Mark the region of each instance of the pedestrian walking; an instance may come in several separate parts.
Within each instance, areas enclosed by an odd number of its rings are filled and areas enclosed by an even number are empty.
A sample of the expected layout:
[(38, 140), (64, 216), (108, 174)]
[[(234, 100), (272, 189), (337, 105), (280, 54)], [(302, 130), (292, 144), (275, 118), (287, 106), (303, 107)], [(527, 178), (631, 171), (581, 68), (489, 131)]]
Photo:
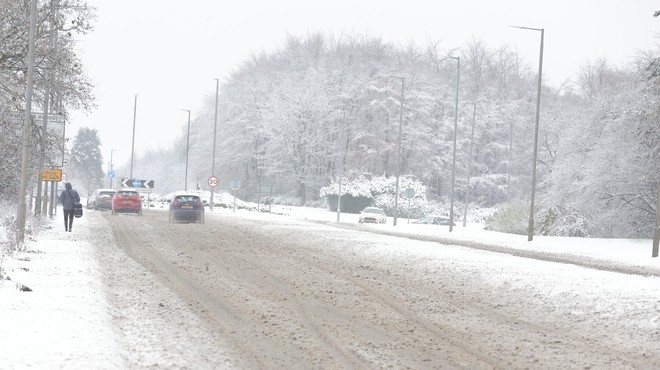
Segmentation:
[(72, 189), (72, 185), (67, 182), (65, 185), (65, 189), (60, 195), (60, 201), (63, 207), (64, 221), (65, 231), (72, 232), (72, 227), (74, 215), (74, 205), (80, 203), (80, 198), (77, 192)]

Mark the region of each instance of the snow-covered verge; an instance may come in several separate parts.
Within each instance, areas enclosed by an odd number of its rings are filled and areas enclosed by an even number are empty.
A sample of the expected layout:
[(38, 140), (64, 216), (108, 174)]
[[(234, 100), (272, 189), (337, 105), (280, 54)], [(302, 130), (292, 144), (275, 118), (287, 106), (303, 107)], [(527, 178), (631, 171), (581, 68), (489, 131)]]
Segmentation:
[(81, 219), (74, 219), (73, 233), (63, 232), (60, 208), (57, 219), (48, 220), (38, 239), (27, 242), (27, 251), (17, 253), (3, 262), (6, 279), (0, 281), (0, 329), (0, 369), (114, 369), (165, 368), (169, 369), (200, 368), (189, 362), (191, 358), (202, 358), (209, 363), (222, 364), (222, 368), (232, 368), (231, 361), (222, 353), (220, 341), (198, 327), (204, 327), (180, 299), (157, 282), (119, 248), (114, 244), (109, 226), (99, 211), (87, 211)]
[[(58, 216), (57, 220), (47, 221), (37, 241), (28, 242), (28, 251), (18, 253), (11, 258), (6, 258), (3, 265), (7, 279), (0, 281), (0, 327), (3, 333), (0, 337), (0, 369), (14, 369), (85, 368), (94, 363), (103, 364), (100, 368), (120, 368), (122, 363), (120, 359), (100, 269), (94, 247), (77, 233), (64, 233)], [(83, 218), (74, 222), (74, 230), (87, 228), (87, 220)]]

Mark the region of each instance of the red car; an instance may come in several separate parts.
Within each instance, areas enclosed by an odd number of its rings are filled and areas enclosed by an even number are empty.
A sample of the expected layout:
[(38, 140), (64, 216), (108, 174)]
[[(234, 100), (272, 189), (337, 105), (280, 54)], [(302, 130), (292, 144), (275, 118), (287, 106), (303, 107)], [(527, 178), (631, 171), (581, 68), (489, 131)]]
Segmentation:
[(112, 210), (112, 199), (117, 191), (113, 189), (96, 189), (89, 197), (87, 201), (87, 208), (97, 210), (101, 209)]
[(140, 195), (136, 190), (130, 189), (122, 189), (117, 192), (112, 201), (112, 214), (114, 215), (118, 213), (135, 213), (138, 215), (142, 215), (142, 203)]

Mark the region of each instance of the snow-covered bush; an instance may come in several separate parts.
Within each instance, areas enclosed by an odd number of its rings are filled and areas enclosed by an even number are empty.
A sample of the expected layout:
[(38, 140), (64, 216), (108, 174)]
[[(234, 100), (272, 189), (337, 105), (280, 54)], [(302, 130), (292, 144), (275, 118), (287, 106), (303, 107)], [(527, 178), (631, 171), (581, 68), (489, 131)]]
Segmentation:
[[(361, 176), (354, 180), (342, 179), (342, 210), (348, 212), (358, 212), (367, 206), (372, 205), (384, 209), (387, 215), (392, 216), (395, 212), (396, 177), (389, 177), (381, 176), (369, 178)], [(417, 218), (427, 213), (429, 208), (426, 196), (426, 186), (412, 177), (399, 177), (399, 202), (398, 207), (399, 215), (405, 215), (409, 213), (411, 217)], [(320, 189), (320, 196), (327, 199), (331, 210), (336, 211), (336, 203), (340, 185), (336, 182)], [(414, 196), (409, 200), (405, 195), (406, 188), (414, 190)]]
[(484, 207), (491, 207), (506, 201), (507, 197), (507, 179), (506, 175), (500, 174), (495, 174), (491, 175), (485, 175), (472, 178), (470, 184), (470, 198), (474, 200), (474, 202)]
[(496, 212), (497, 208), (483, 208), (471, 203), (468, 208), (467, 216), (468, 222), (478, 223), (483, 224), (488, 219)]
[[(363, 176), (361, 176), (354, 180), (349, 180), (345, 178), (342, 179), (341, 191), (342, 195), (350, 195), (354, 197), (365, 197), (372, 198), (372, 181)], [(339, 191), (339, 182), (335, 182), (320, 189), (320, 197), (326, 197), (329, 195), (337, 195)]]
[[(0, 255), (5, 256), (10, 255), (19, 250), (17, 226), (17, 204), (4, 200), (0, 200), (0, 228)], [(34, 215), (28, 207), (25, 228), (25, 241), (30, 237), (36, 237), (44, 226), (46, 217), (41, 215)], [(24, 248), (25, 244), (21, 247)]]
[(556, 206), (548, 209), (541, 225), (541, 234), (549, 236), (589, 237), (589, 220), (584, 216), (579, 214), (574, 210), (568, 210), (563, 207)]
[(0, 255), (5, 256), (10, 255), (16, 251), (17, 245), (16, 222), (16, 205), (0, 199), (0, 209), (2, 210), (0, 213)]
[(518, 202), (504, 205), (494, 212), (493, 215), (485, 220), (485, 229), (487, 230), (524, 235), (528, 232), (529, 210), (528, 205), (523, 203)]

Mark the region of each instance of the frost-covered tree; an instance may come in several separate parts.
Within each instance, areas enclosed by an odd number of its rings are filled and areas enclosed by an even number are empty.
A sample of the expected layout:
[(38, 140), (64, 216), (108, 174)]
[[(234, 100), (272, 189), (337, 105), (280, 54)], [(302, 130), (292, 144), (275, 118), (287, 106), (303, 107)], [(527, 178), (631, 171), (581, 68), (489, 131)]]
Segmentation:
[[(80, 107), (87, 108), (91, 103), (91, 85), (82, 71), (82, 65), (75, 49), (75, 41), (77, 36), (89, 32), (92, 28), (91, 24), (95, 16), (92, 8), (88, 7), (82, 0), (53, 0), (38, 2), (37, 27), (35, 37), (35, 74), (34, 78), (35, 102), (42, 103), (46, 87), (56, 92), (61, 106)], [(23, 101), (25, 94), (24, 89), (26, 77), (30, 10), (29, 2), (12, 0), (0, 0), (0, 41), (0, 93), (8, 97), (7, 101)]]
[[(93, 10), (81, 0), (54, 0), (38, 2), (37, 24), (35, 38), (34, 92), (32, 108), (34, 112), (43, 111), (46, 92), (50, 94), (50, 112), (66, 114), (66, 108), (89, 108), (93, 103), (90, 83), (83, 72), (81, 63), (74, 43), (79, 36), (91, 30), (91, 22), (94, 18)], [(22, 113), (25, 107), (25, 96), (30, 8), (29, 1), (0, 0), (0, 83), (0, 158), (0, 197), (16, 197), (18, 184), (15, 179), (20, 170), (22, 151), (18, 149), (18, 143), (22, 143), (21, 125), (11, 118), (13, 114)], [(35, 182), (34, 174), (38, 173), (38, 157), (42, 134), (41, 129), (41, 122), (34, 122), (30, 132), (30, 146), (29, 173)], [(48, 134), (45, 151), (47, 152), (55, 146), (61, 147), (62, 143), (55, 134)]]
[(71, 159), (70, 163), (72, 168), (70, 182), (77, 184), (82, 187), (89, 194), (95, 189), (103, 186), (104, 173), (103, 170), (103, 160), (100, 149), (101, 143), (96, 129), (85, 128), (81, 128), (74, 139), (71, 151)]
[[(562, 127), (563, 138), (556, 147), (556, 157), (543, 202), (549, 209), (544, 216), (544, 232), (550, 234), (587, 235), (603, 237), (649, 237), (654, 224), (656, 183), (660, 177), (660, 135), (658, 93), (655, 80), (644, 73), (644, 67), (649, 65), (648, 59), (641, 58), (637, 63), (638, 68), (616, 70), (603, 61), (594, 64), (588, 63), (581, 69), (579, 89), (582, 99), (571, 101), (582, 113), (562, 116), (570, 123)], [(564, 107), (570, 106), (566, 101)]]

